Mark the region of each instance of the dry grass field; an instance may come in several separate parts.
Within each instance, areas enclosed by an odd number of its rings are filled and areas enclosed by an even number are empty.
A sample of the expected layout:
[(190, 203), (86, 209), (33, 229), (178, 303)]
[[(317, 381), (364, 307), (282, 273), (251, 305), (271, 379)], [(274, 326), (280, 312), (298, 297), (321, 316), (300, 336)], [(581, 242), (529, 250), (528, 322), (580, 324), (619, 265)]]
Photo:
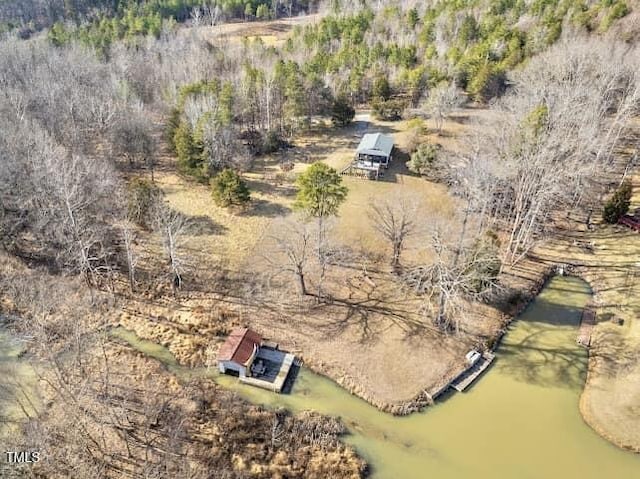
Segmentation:
[[(427, 181), (410, 173), (405, 165), (409, 143), (415, 141), (410, 122), (379, 122), (365, 111), (358, 114), (353, 124), (343, 129), (321, 124), (293, 139), (293, 147), (284, 154), (258, 160), (252, 170), (244, 175), (252, 191), (252, 203), (245, 211), (230, 211), (217, 207), (212, 201), (209, 188), (176, 174), (170, 156), (155, 177), (171, 206), (190, 218), (195, 226), (184, 246), (198, 263), (193, 269), (234, 278), (245, 278), (236, 290), (213, 295), (213, 283), (207, 292), (187, 292), (179, 301), (160, 305), (139, 303), (123, 316), (122, 323), (145, 338), (157, 340), (168, 347), (183, 363), (196, 364), (206, 361), (208, 345), (204, 335), (226, 330), (234, 323), (248, 324), (302, 355), (310, 366), (326, 374), (373, 403), (382, 406), (409, 401), (423, 390), (432, 391), (463, 366), (465, 353), (473, 346), (472, 339), (443, 338), (420, 313), (420, 301), (398, 284), (388, 265), (390, 250), (371, 225), (370, 208), (372, 202), (406, 196), (417, 204), (415, 222), (425, 230), (431, 217), (451, 217), (456, 211), (456, 201), (443, 185)], [(330, 268), (326, 283), (333, 300), (329, 305), (307, 304), (301, 308), (293, 286), (293, 276), (281, 276), (273, 283), (268, 278), (273, 268), (265, 258), (273, 256), (273, 242), (269, 239), (278, 234), (283, 220), (293, 215), (294, 177), (315, 161), (323, 161), (339, 170), (349, 163), (364, 132), (381, 132), (392, 135), (398, 148), (393, 164), (380, 181), (343, 177), (350, 192), (331, 231), (332, 243), (355, 254), (358, 259)], [(468, 117), (480, 114), (475, 110), (469, 110), (447, 123), (443, 135), (437, 136), (428, 130), (421, 140), (440, 142), (446, 150), (455, 144), (452, 140), (467, 127)], [(424, 259), (424, 248), (419, 248), (425, 233), (417, 233), (408, 243), (404, 257), (408, 263)], [(477, 315), (468, 322), (486, 322), (490, 330), (498, 326), (496, 312), (489, 308), (477, 308)], [(296, 162), (293, 171), (284, 174), (278, 165), (283, 160)], [(220, 322), (218, 313), (222, 308), (226, 319)], [(144, 317), (156, 318), (145, 325)]]
[(266, 21), (236, 22), (224, 23), (213, 26), (204, 26), (183, 29), (183, 33), (191, 35), (194, 34), (207, 41), (214, 42), (226, 41), (233, 42), (237, 42), (247, 39), (252, 40), (258, 38), (262, 40), (266, 45), (275, 46), (279, 46), (285, 42), (289, 32), (296, 26), (311, 23), (318, 17), (314, 14)]
[[(304, 357), (308, 364), (374, 404), (382, 407), (405, 402), (424, 390), (432, 391), (462, 367), (465, 352), (475, 345), (471, 339), (442, 338), (419, 313), (420, 301), (397, 284), (387, 265), (389, 248), (372, 227), (369, 208), (374, 201), (408, 195), (417, 203), (416, 221), (424, 227), (432, 217), (450, 216), (456, 213), (456, 201), (444, 186), (412, 175), (405, 166), (407, 150), (415, 140), (411, 122), (382, 122), (373, 119), (368, 111), (361, 111), (352, 125), (342, 129), (321, 123), (293, 138), (294, 147), (281, 154), (258, 160), (251, 171), (244, 175), (252, 191), (252, 205), (244, 211), (228, 211), (214, 205), (209, 188), (176, 174), (170, 156), (156, 178), (171, 205), (192, 219), (195, 226), (185, 246), (198, 262), (193, 269), (240, 281), (233, 290), (186, 293), (179, 301), (162, 304), (139, 304), (123, 317), (123, 324), (137, 331), (140, 336), (162, 342), (185, 364), (203, 364), (216, 348), (208, 338), (221, 337), (234, 324), (248, 324)], [(575, 263), (595, 289), (599, 318), (604, 319), (595, 329), (589, 377), (580, 406), (587, 421), (604, 436), (619, 444), (630, 448), (639, 447), (640, 358), (640, 235), (623, 228), (600, 226), (591, 232), (572, 223), (571, 227), (562, 231), (535, 251), (536, 261), (528, 261), (530, 268), (519, 284), (515, 279), (509, 286), (525, 290), (538, 280), (547, 264)], [(348, 164), (363, 133), (380, 132), (392, 135), (399, 150), (393, 163), (380, 181), (343, 177), (350, 192), (331, 231), (333, 243), (367, 259), (331, 268), (327, 279), (334, 302), (324, 305), (301, 305), (296, 297), (292, 276), (280, 276), (276, 282), (269, 281), (271, 264), (264, 259), (274, 255), (271, 237), (277, 236), (285, 218), (293, 216), (294, 178), (315, 161), (323, 161), (339, 170)], [(442, 136), (427, 128), (420, 140), (440, 144), (447, 152), (464, 148), (459, 138), (488, 112), (484, 109), (463, 109), (446, 122)], [(463, 322), (480, 334), (491, 335), (500, 326), (499, 313), (490, 307), (479, 307)], [(418, 234), (409, 240), (404, 257), (409, 263), (424, 260), (423, 235)], [(282, 161), (294, 162), (294, 169), (286, 173), (279, 167)], [(624, 319), (622, 327), (607, 319), (612, 317)], [(640, 204), (636, 190), (635, 205)]]
[[(381, 408), (408, 401), (423, 390), (431, 391), (462, 367), (465, 352), (474, 345), (471, 339), (445, 338), (429, 329), (428, 323), (419, 313), (420, 302), (396, 283), (387, 266), (388, 248), (371, 226), (369, 204), (379, 199), (409, 194), (419, 205), (416, 220), (423, 224), (435, 215), (450, 215), (456, 212), (456, 201), (443, 186), (412, 175), (406, 168), (403, 153), (413, 140), (409, 122), (378, 122), (365, 111), (359, 113), (351, 127), (339, 128), (321, 124), (293, 139), (294, 147), (284, 154), (259, 160), (246, 177), (252, 190), (253, 204), (245, 211), (233, 212), (217, 207), (211, 199), (208, 187), (191, 181), (175, 173), (170, 163), (158, 173), (158, 182), (172, 206), (190, 217), (197, 227), (186, 243), (189, 251), (200, 263), (195, 268), (234, 279), (252, 277), (252, 283), (242, 279), (236, 290), (217, 293), (190, 292), (176, 302), (137, 304), (123, 318), (123, 324), (137, 331), (140, 336), (165, 344), (184, 364), (203, 364), (217, 347), (208, 338), (221, 337), (234, 324), (248, 324), (304, 357), (306, 363)], [(528, 262), (520, 283), (514, 280), (509, 286), (525, 290), (538, 280), (547, 264), (575, 263), (594, 289), (600, 323), (595, 330), (588, 381), (580, 405), (586, 420), (601, 434), (623, 447), (639, 448), (640, 366), (640, 235), (620, 227), (598, 225), (592, 232), (574, 222), (535, 251), (536, 260)], [(292, 277), (280, 277), (280, 283), (265, 281), (271, 266), (264, 260), (273, 253), (269, 238), (277, 234), (284, 218), (293, 215), (294, 177), (315, 161), (323, 161), (339, 170), (349, 162), (362, 133), (379, 131), (392, 135), (399, 149), (396, 160), (379, 182), (343, 177), (350, 191), (332, 230), (334, 243), (366, 256), (366, 261), (331, 268), (327, 279), (334, 302), (324, 305), (301, 305), (296, 298)], [(461, 147), (460, 136), (485, 110), (465, 110), (446, 123), (442, 136), (428, 130), (421, 139), (440, 144), (449, 152)], [(500, 326), (498, 311), (483, 306), (464, 322), (489, 336)], [(418, 233), (407, 245), (405, 259), (412, 262), (424, 259), (417, 255), (422, 238)], [(284, 174), (279, 166), (282, 160), (295, 162), (294, 170)], [(608, 319), (623, 318), (622, 326)], [(637, 188), (634, 206), (640, 206)]]

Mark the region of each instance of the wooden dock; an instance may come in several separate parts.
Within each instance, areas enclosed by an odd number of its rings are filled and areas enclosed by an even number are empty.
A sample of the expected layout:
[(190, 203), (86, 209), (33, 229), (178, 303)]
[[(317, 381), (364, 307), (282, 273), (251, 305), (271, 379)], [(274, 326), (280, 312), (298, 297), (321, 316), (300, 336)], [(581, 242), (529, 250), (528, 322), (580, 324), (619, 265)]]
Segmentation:
[(450, 386), (458, 392), (462, 392), (470, 386), (489, 366), (495, 358), (495, 355), (491, 352), (485, 352), (482, 356), (476, 363), (476, 364), (470, 367), (462, 373), (455, 379), (451, 382)]
[(577, 342), (580, 345), (586, 348), (590, 347), (592, 333), (593, 329), (596, 324), (596, 316), (595, 312), (592, 307), (589, 305), (584, 308), (582, 315), (580, 326), (578, 331)]
[(264, 389), (279, 393), (281, 393), (292, 366), (298, 366), (302, 363), (292, 354), (283, 352), (278, 350), (270, 350), (267, 348), (261, 348), (258, 357), (266, 360), (270, 360), (279, 364), (277, 371), (271, 372), (267, 375), (256, 377), (240, 377), (239, 380), (242, 383), (249, 384)]

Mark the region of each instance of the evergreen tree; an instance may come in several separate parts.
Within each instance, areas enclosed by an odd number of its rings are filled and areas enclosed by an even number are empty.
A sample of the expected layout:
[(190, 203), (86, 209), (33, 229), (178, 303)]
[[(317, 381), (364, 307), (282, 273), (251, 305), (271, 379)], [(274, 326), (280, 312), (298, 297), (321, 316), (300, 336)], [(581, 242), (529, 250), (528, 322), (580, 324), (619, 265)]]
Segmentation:
[(250, 192), (247, 186), (238, 173), (230, 169), (225, 169), (214, 178), (211, 181), (212, 195), (214, 200), (219, 206), (228, 207), (233, 205), (242, 206), (250, 201)]
[(321, 218), (336, 215), (340, 206), (346, 198), (348, 190), (342, 183), (342, 178), (336, 170), (321, 162), (315, 162), (306, 171), (299, 176), (296, 182), (299, 189), (294, 205), (294, 209), (305, 212), (309, 216)]
[(618, 222), (619, 219), (629, 211), (632, 194), (632, 187), (631, 182), (627, 180), (617, 189), (610, 200), (604, 205), (603, 216), (604, 221), (610, 224), (614, 224)]
[(233, 120), (234, 91), (233, 85), (229, 82), (225, 82), (222, 87), (218, 95), (219, 108), (218, 117), (219, 124), (223, 126), (227, 126), (231, 124)]
[(194, 141), (192, 129), (188, 122), (183, 120), (175, 131), (173, 144), (174, 143), (175, 149), (180, 167), (187, 173), (193, 174), (201, 162), (201, 156), (199, 153), (196, 142)]
[(353, 119), (355, 115), (355, 110), (350, 104), (346, 97), (342, 96), (338, 96), (334, 101), (332, 105), (331, 115), (332, 121), (335, 125), (341, 126), (345, 126), (349, 124)]
[(434, 144), (424, 143), (419, 145), (416, 151), (412, 154), (409, 162), (406, 163), (409, 170), (420, 175), (428, 175), (432, 173), (438, 156), (438, 149)]
[(407, 13), (407, 22), (410, 28), (413, 30), (419, 21), (419, 16), (418, 12), (416, 8), (411, 8)]
[(385, 76), (378, 76), (375, 80), (373, 85), (372, 94), (374, 101), (386, 101), (390, 99), (392, 93), (391, 88), (389, 82)]
[(252, 3), (246, 3), (244, 13), (245, 19), (250, 19), (254, 14), (254, 10), (251, 4)]
[(267, 20), (269, 17), (269, 9), (267, 5), (265, 4), (261, 4), (257, 7), (256, 12), (256, 17), (259, 19), (263, 20)]

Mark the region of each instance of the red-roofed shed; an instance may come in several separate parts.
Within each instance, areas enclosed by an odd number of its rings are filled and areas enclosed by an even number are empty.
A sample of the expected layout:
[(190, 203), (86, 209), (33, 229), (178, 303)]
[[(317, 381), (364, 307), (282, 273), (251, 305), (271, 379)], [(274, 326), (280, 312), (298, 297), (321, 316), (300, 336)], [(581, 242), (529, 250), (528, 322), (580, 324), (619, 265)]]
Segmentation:
[(252, 363), (262, 343), (262, 337), (257, 333), (247, 328), (236, 328), (230, 334), (227, 339), (218, 352), (217, 359), (219, 369), (221, 373), (235, 372), (241, 377), (246, 377)]

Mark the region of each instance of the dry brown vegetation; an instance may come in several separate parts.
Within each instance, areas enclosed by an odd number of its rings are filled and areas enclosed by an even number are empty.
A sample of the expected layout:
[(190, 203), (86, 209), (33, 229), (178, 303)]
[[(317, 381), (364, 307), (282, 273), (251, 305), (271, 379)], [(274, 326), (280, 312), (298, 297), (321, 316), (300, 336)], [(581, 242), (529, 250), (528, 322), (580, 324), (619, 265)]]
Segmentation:
[[(221, 341), (232, 326), (247, 323), (302, 356), (309, 365), (380, 407), (400, 411), (424, 390), (434, 392), (463, 366), (464, 354), (483, 337), (489, 337), (500, 325), (500, 312), (485, 306), (477, 307), (474, 315), (463, 318), (464, 327), (472, 334), (456, 338), (444, 335), (424, 321), (420, 299), (406, 289), (388, 266), (389, 246), (375, 230), (370, 218), (369, 205), (378, 198), (393, 198), (397, 195), (406, 195), (417, 202), (419, 232), (408, 239), (403, 257), (408, 263), (427, 259), (421, 246), (425, 239), (424, 222), (433, 217), (455, 215), (456, 200), (443, 185), (426, 181), (410, 173), (404, 165), (413, 135), (410, 122), (380, 122), (363, 111), (351, 127), (337, 129), (321, 124), (295, 138), (295, 147), (285, 152), (287, 161), (296, 161), (293, 173), (281, 173), (281, 154), (263, 159), (246, 176), (252, 189), (253, 204), (244, 212), (231, 212), (213, 205), (208, 189), (172, 172), (169, 155), (161, 163), (156, 179), (170, 205), (200, 225), (187, 239), (186, 246), (192, 259), (191, 283), (176, 301), (140, 301), (133, 298), (119, 322), (142, 337), (164, 344), (184, 364), (201, 365), (213, 354), (210, 341), (214, 335)], [(348, 163), (363, 131), (380, 131), (392, 134), (399, 148), (396, 159), (381, 181), (366, 181), (344, 177), (350, 193), (331, 229), (331, 243), (341, 251), (341, 259), (330, 268), (325, 284), (332, 301), (320, 304), (299, 299), (294, 292), (293, 277), (278, 273), (267, 259), (274, 255), (274, 237), (283, 226), (282, 217), (292, 216), (293, 176), (303, 171), (313, 161), (322, 160), (339, 169)], [(420, 139), (441, 142), (444, 148), (457, 147), (453, 138), (467, 127), (471, 119), (487, 113), (472, 109), (462, 111), (452, 120), (447, 122), (441, 137), (428, 127)], [(407, 368), (407, 358), (411, 358), (413, 367)]]
[[(409, 150), (414, 139), (409, 122), (392, 123), (373, 120), (367, 112), (361, 112), (352, 126), (338, 130), (320, 124), (294, 138), (295, 147), (279, 156), (263, 159), (248, 175), (256, 200), (248, 213), (229, 213), (210, 204), (207, 189), (168, 172), (158, 179), (173, 206), (191, 216), (208, 218), (207, 224), (223, 226), (217, 234), (194, 236), (189, 243), (222, 272), (235, 286), (220, 289), (217, 294), (193, 292), (181, 298), (180, 305), (166, 310), (175, 327), (153, 324), (150, 329), (131, 319), (122, 322), (144, 337), (161, 341), (188, 364), (201, 364), (212, 352), (201, 338), (213, 320), (215, 333), (221, 337), (234, 324), (251, 324), (303, 356), (311, 366), (378, 406), (400, 411), (399, 405), (417, 397), (422, 390), (434, 391), (462, 366), (462, 355), (480, 339), (490, 339), (501, 327), (507, 307), (498, 310), (483, 306), (464, 319), (468, 339), (443, 337), (425, 324), (419, 312), (420, 301), (400, 287), (385, 265), (389, 247), (377, 235), (366, 212), (372, 198), (410, 192), (419, 201), (421, 211), (447, 215), (456, 212), (456, 201), (443, 185), (424, 181), (406, 171), (401, 154), (382, 181), (374, 182), (345, 178), (350, 193), (332, 229), (333, 241), (347, 251), (345, 260), (330, 271), (332, 303), (319, 305), (301, 304), (286, 281), (273, 288), (277, 282), (248, 281), (242, 272), (249, 270), (253, 279), (269, 276), (264, 256), (270, 254), (270, 239), (281, 225), (278, 218), (292, 214), (292, 176), (303, 171), (310, 162), (321, 160), (339, 169), (349, 162), (354, 148), (364, 130), (392, 133), (401, 151)], [(564, 226), (565, 233), (552, 235), (552, 240), (535, 249), (530, 259), (507, 271), (502, 282), (506, 290), (526, 291), (534, 288), (550, 264), (575, 263), (596, 289), (600, 318), (607, 318), (613, 307), (626, 321), (623, 327), (604, 321), (596, 330), (588, 384), (581, 404), (588, 421), (601, 433), (627, 448), (636, 444), (634, 416), (638, 401), (636, 389), (637, 363), (633, 361), (637, 334), (633, 313), (635, 306), (626, 300), (610, 297), (616, 289), (625, 298), (635, 297), (627, 287), (637, 253), (634, 234), (623, 230), (599, 227), (594, 232), (581, 230), (580, 219)], [(466, 109), (458, 111), (446, 122), (441, 136), (429, 128), (421, 139), (441, 144), (444, 150), (455, 154), (467, 147), (459, 140), (470, 127), (481, 128), (475, 120), (492, 118), (489, 110)], [(410, 239), (406, 254), (409, 261), (420, 260), (422, 234)], [(278, 166), (283, 161), (295, 161), (294, 173), (283, 173)], [(584, 245), (594, 240), (595, 250), (586, 252)], [(406, 357), (410, 357), (418, 367), (406, 368)], [(181, 340), (182, 324), (192, 331)], [(609, 186), (606, 180), (594, 189)], [(143, 317), (151, 310), (141, 308)]]
[(201, 26), (183, 30), (181, 34), (188, 35), (196, 35), (203, 40), (212, 41), (217, 41), (226, 40), (230, 42), (239, 42), (245, 40), (261, 39), (266, 45), (272, 45), (277, 46), (282, 44), (286, 41), (287, 35), (292, 30), (294, 26), (301, 26), (315, 21), (318, 17), (317, 15), (305, 15), (289, 18), (285, 18), (268, 21), (238, 22), (233, 22), (220, 24), (213, 26)]
[[(53, 200), (46, 206), (59, 221), (25, 221), (18, 207), (8, 211), (20, 219), (16, 241), (6, 246), (33, 266), (49, 260), (58, 267), (59, 277), (8, 259), (3, 278), (14, 304), (7, 304), (28, 319), (17, 330), (36, 327), (34, 355), (56, 366), (54, 378), (43, 372), (47, 405), (24, 440), (43, 438), (42, 448), (61, 460), (51, 476), (76, 468), (86, 477), (125, 473), (139, 476), (162, 468), (175, 476), (214, 468), (234, 477), (358, 477), (364, 470), (362, 461), (338, 442), (341, 425), (313, 415), (296, 418), (250, 406), (209, 382), (183, 383), (154, 362), (106, 338), (100, 331), (118, 324), (168, 348), (182, 366), (210, 365), (219, 345), (234, 325), (249, 325), (305, 359), (307, 364), (380, 408), (403, 414), (416, 409), (464, 367), (464, 354), (471, 348), (488, 348), (528, 290), (533, 290), (550, 264), (573, 262), (596, 288), (600, 319), (613, 315), (625, 319), (622, 327), (604, 320), (596, 329), (588, 383), (581, 405), (586, 418), (598, 431), (620, 445), (637, 448), (639, 390), (637, 281), (630, 276), (638, 257), (638, 236), (614, 227), (597, 226), (594, 231), (579, 230), (581, 206), (565, 221), (565, 201), (585, 184), (571, 183), (573, 168), (597, 149), (566, 147), (566, 168), (555, 176), (565, 179), (520, 202), (520, 211), (508, 210), (495, 226), (502, 241), (508, 240), (509, 227), (523, 239), (512, 248), (511, 260), (530, 255), (502, 272), (500, 298), (456, 310), (457, 335), (436, 326), (422, 296), (415, 293), (389, 264), (390, 247), (372, 224), (370, 204), (380, 198), (410, 197), (416, 206), (416, 232), (406, 240), (401, 267), (432, 262), (434, 229), (445, 223), (451, 238), (457, 238), (470, 210), (454, 187), (410, 174), (404, 163), (419, 142), (439, 143), (451, 170), (463, 165), (477, 138), (497, 138), (495, 128), (517, 136), (523, 113), (539, 112), (538, 98), (533, 94), (509, 112), (469, 107), (449, 115), (438, 134), (431, 119), (421, 131), (414, 121), (389, 122), (374, 120), (368, 111), (360, 111), (351, 127), (335, 128), (318, 118), (292, 136), (293, 148), (256, 159), (250, 171), (243, 173), (253, 195), (249, 207), (234, 211), (215, 206), (208, 187), (181, 174), (162, 137), (164, 116), (151, 127), (156, 146), (154, 179), (172, 213), (181, 213), (180, 254), (174, 258), (159, 230), (136, 228), (129, 248), (136, 263), (135, 280), (127, 281), (122, 253), (125, 246), (109, 227), (112, 221), (122, 220), (120, 190), (108, 190), (109, 182), (97, 182), (105, 205), (96, 209), (111, 214), (98, 231), (74, 223), (78, 217), (89, 223), (93, 210), (84, 207), (95, 183), (81, 181), (77, 211), (65, 212), (66, 182), (49, 184)], [(322, 161), (339, 170), (351, 160), (355, 146), (365, 131), (392, 134), (398, 147), (395, 160), (380, 182), (343, 178), (350, 192), (328, 231), (331, 259), (321, 282), (318, 261), (311, 259), (307, 265), (311, 294), (301, 298), (278, 244), (287, 223), (293, 221), (294, 179), (314, 161)], [(200, 31), (199, 35), (227, 35), (230, 44), (248, 36), (279, 44), (293, 21), (239, 24)], [(171, 95), (182, 83), (213, 74), (204, 49), (185, 62), (185, 68), (158, 72)], [(100, 163), (90, 154), (78, 170), (88, 177), (93, 169), (105, 169), (110, 182), (148, 175), (142, 158), (131, 165)], [(42, 135), (39, 139), (46, 162), (43, 175), (53, 178), (69, 156)], [(556, 144), (549, 142), (541, 159), (544, 179), (554, 179)], [(512, 143), (481, 145), (486, 158), (510, 158)], [(147, 94), (143, 62), (127, 71), (142, 97)], [(134, 105), (115, 105), (116, 87), (103, 100), (121, 115), (143, 115)], [(53, 122), (70, 152), (84, 151), (78, 138), (64, 138), (74, 128)], [(70, 259), (51, 253), (50, 231), (63, 240)], [(594, 183), (593, 208), (599, 208), (601, 195), (617, 177)], [(170, 268), (167, 256), (179, 264), (182, 287), (171, 287)], [(99, 130), (104, 112), (98, 107), (85, 123)], [(78, 51), (53, 60), (59, 64), (80, 61)], [(184, 37), (171, 58), (178, 58), (192, 46)], [(596, 130), (604, 125), (604, 107), (588, 126)], [(101, 232), (112, 239), (104, 250), (96, 247)], [(41, 276), (43, 282), (32, 298), (30, 281)], [(522, 165), (514, 161), (500, 165), (509, 174)], [(67, 282), (65, 274), (84, 273), (90, 288), (78, 277)], [(531, 203), (541, 200), (540, 215), (529, 215)], [(21, 111), (20, 95), (15, 95), (10, 114)], [(31, 146), (26, 133), (14, 156)], [(581, 105), (567, 100), (571, 120)], [(54, 362), (56, 353), (73, 360), (65, 365)], [(482, 231), (482, 223), (471, 217), (467, 226)], [(75, 227), (71, 233), (55, 227), (67, 221)], [(537, 178), (537, 171), (524, 170), (519, 178)], [(95, 440), (96, 446), (87, 453), (81, 446)], [(28, 200), (37, 201), (41, 192), (35, 188)], [(55, 451), (55, 441), (72, 446)], [(508, 203), (508, 193), (499, 202), (498, 209)], [(16, 205), (23, 199), (8, 190)], [(100, 262), (85, 256), (98, 251)], [(76, 397), (82, 397), (89, 407), (80, 407)], [(492, 188), (483, 199), (495, 200)], [(525, 221), (508, 222), (521, 213)], [(283, 435), (273, 440), (274, 427)], [(81, 121), (70, 114), (68, 123)], [(280, 166), (293, 162), (292, 171)], [(41, 182), (25, 174), (37, 187)], [(587, 253), (583, 245), (596, 243)], [(52, 294), (60, 303), (46, 301)]]
[[(585, 278), (593, 288), (598, 321), (592, 340), (590, 354), (588, 378), (581, 400), (581, 410), (587, 423), (599, 433), (619, 446), (640, 452), (640, 365), (638, 361), (640, 352), (640, 234), (621, 226), (608, 226), (589, 231), (577, 228), (564, 234), (561, 241), (555, 241), (543, 248), (539, 253), (543, 261), (566, 262), (577, 265)], [(633, 207), (640, 206), (637, 178)]]
[[(341, 444), (338, 437), (346, 431), (339, 421), (310, 413), (295, 416), (251, 405), (210, 380), (176, 376), (160, 363), (111, 338), (104, 329), (96, 331), (95, 324), (114, 324), (119, 305), (110, 294), (97, 293), (92, 295), (76, 281), (52, 277), (40, 270), (27, 271), (19, 262), (3, 256), (2, 280), (14, 288), (5, 292), (3, 312), (19, 319), (8, 323), (14, 334), (26, 338), (29, 355), (25, 360), (34, 366), (39, 384), (37, 396), (31, 397), (37, 412), (24, 419), (23, 434), (2, 438), (8, 450), (38, 450), (44, 460), (30, 468), (30, 473), (47, 477), (211, 477), (211, 470), (219, 477), (296, 477), (319, 478), (327, 477), (356, 478), (364, 473), (365, 465), (352, 449)], [(55, 302), (45, 296), (53, 291), (56, 295)]]

